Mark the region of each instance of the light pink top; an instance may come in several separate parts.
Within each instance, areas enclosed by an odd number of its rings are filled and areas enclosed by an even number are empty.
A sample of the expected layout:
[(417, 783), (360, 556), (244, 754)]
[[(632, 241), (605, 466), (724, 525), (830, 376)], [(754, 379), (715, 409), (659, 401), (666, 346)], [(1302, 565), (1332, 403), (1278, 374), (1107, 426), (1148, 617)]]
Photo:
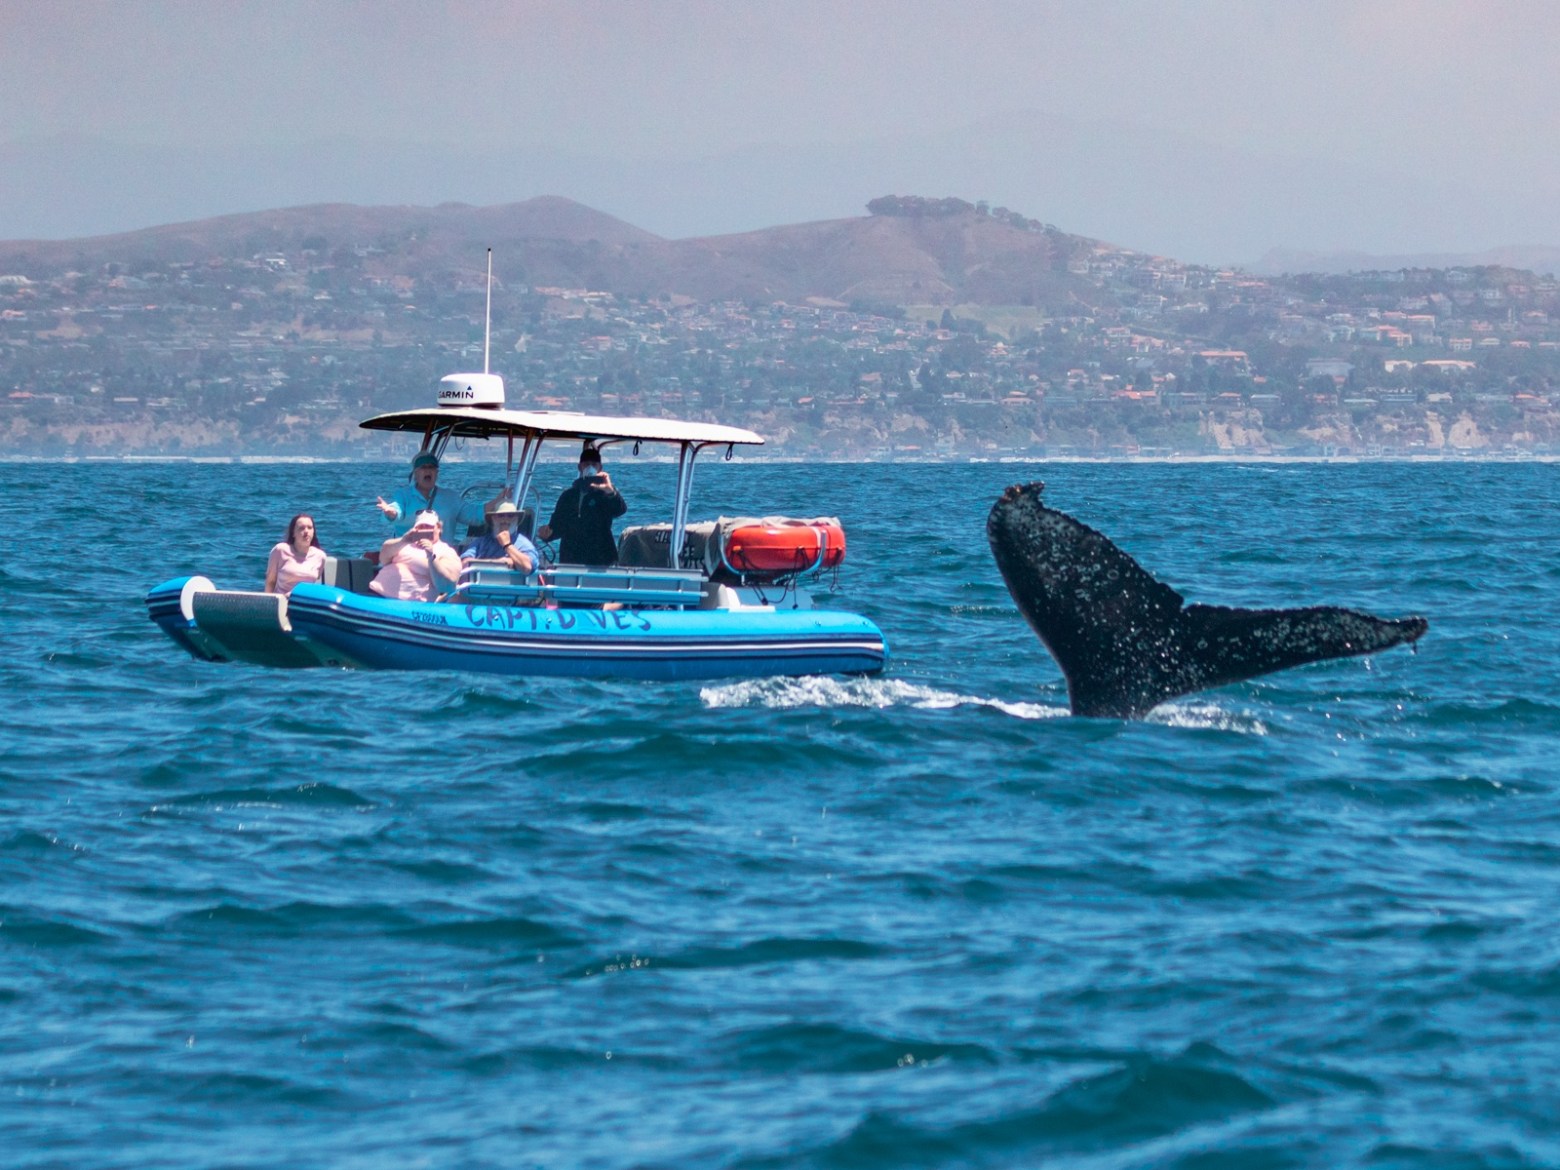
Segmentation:
[(277, 592), (288, 595), (299, 582), (321, 582), (326, 554), (322, 548), (310, 546), (301, 561), (295, 554), (289, 542), (284, 541), (275, 545), (271, 551), (267, 571), (267, 578), (274, 570)]
[(388, 564), (383, 564), (369, 586), (372, 591), (388, 598), (407, 600), (430, 601), (436, 596), (430, 560), (446, 555), (455, 556), (455, 549), (440, 540), (426, 550), (410, 545), (403, 545)]

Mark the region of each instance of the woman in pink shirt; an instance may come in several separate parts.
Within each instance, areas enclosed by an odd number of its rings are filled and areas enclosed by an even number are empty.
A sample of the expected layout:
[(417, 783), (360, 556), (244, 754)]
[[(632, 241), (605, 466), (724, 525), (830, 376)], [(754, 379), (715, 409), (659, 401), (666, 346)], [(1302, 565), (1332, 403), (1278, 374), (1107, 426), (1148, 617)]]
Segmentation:
[(326, 554), (317, 541), (314, 520), (307, 514), (299, 514), (292, 519), (289, 525), (286, 539), (274, 546), (270, 553), (265, 580), (265, 591), (289, 594), (295, 585), (301, 582), (321, 582)]

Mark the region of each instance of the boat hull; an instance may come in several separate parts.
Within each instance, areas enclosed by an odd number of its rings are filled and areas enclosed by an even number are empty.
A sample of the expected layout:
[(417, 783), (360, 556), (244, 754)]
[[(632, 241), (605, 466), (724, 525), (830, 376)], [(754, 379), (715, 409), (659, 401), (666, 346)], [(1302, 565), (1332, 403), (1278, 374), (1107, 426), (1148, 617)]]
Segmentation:
[[(423, 603), (369, 597), (334, 587), (304, 584), (293, 590), (284, 609), (290, 637), (300, 644), (300, 662), (368, 669), (474, 671), (499, 675), (664, 680), (877, 672), (887, 663), (883, 634), (869, 619), (848, 612), (813, 609), (615, 609)], [(180, 644), (201, 658), (199, 633), (169, 602), (180, 595), (184, 582), (175, 580), (153, 590), (147, 599), (155, 620)]]

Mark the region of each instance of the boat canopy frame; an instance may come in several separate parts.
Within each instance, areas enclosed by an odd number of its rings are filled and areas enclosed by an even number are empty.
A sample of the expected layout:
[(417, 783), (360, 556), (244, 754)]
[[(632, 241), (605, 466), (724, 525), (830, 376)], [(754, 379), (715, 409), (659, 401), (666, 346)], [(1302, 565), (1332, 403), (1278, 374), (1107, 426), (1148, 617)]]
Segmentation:
[[(694, 466), (699, 454), (711, 447), (725, 447), (728, 460), (737, 445), (763, 446), (764, 438), (749, 430), (724, 425), (668, 419), (587, 415), (573, 412), (528, 411), (475, 407), (445, 407), (396, 412), (372, 417), (359, 425), (365, 429), (422, 433), (422, 449), (441, 459), (453, 438), (507, 439), (505, 480), (508, 499), (519, 507), (530, 487), (543, 443), (550, 440), (574, 440), (602, 446), (632, 441), (636, 455), (645, 441), (678, 446), (676, 493), (674, 499), (668, 568), (678, 569), (691, 499)], [(516, 440), (522, 441), (517, 463)]]

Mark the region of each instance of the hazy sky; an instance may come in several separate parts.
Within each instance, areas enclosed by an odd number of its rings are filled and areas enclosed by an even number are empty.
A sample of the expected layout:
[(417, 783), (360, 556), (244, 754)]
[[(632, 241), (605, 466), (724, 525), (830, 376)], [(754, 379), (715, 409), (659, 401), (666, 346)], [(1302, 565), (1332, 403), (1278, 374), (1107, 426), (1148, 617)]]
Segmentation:
[[(798, 185), (794, 219), (859, 212), (861, 203), (912, 172), (851, 174), (837, 208), (820, 206), (829, 168), (862, 144), (913, 157), (919, 141), (990, 124), (1070, 125), (1106, 159), (1153, 132), (1166, 136), (1172, 162), (1206, 149), (1232, 170), (1280, 165), (1296, 206), (1331, 198), (1337, 238), (1312, 225), (1288, 238), (1270, 206), (1260, 222), (1268, 246), (1459, 249), (1510, 243), (1560, 243), (1560, 218), (1544, 218), (1559, 192), (1560, 4), (1541, 0), (1307, 0), (1303, 3), (1142, 0), (913, 0), (578, 2), (296, 2), (0, 0), (0, 143), (96, 140), (111, 146), (212, 153), (216, 169), (246, 148), (265, 148), (268, 167), (288, 168), (288, 147), (326, 139), (399, 151), (499, 153), (512, 165), (528, 151), (634, 165), (645, 198), (636, 210), (634, 189), (536, 191), (517, 173), (511, 198), (561, 193), (667, 235), (700, 231), (654, 198), (656, 167), (732, 156), (786, 159), (763, 206), (710, 191), (700, 204), (710, 232), (768, 225), (783, 206), (788, 173)], [(1333, 185), (1364, 184), (1376, 198), (1446, 186), (1472, 210), (1452, 224), (1405, 225), (1392, 239), (1383, 217), (1351, 227)], [(942, 188), (919, 192), (991, 198), (1076, 231), (1038, 201), (1070, 208), (1061, 176), (1026, 200), (1034, 158), (1008, 176), (989, 158), (978, 178), (1001, 191), (969, 189), (956, 165), (940, 161)], [(413, 201), (391, 162), (379, 181), (360, 166), (348, 179), (314, 163), (282, 177), (294, 201)], [(55, 235), (133, 226), (141, 204), (114, 208), (107, 190), (99, 213), (80, 199), (79, 225), (51, 225)], [(24, 192), (0, 186), (0, 238), (34, 230)], [(1110, 226), (1166, 235), (1174, 206), (1147, 217), (1124, 208)], [(1234, 202), (1228, 247), (1252, 246)], [(590, 186), (588, 174), (537, 165), (558, 181)], [(204, 212), (253, 210), (236, 188), (233, 204)], [(1217, 249), (1218, 232), (1205, 226), (1197, 246)], [(1175, 240), (1126, 239), (1135, 246), (1168, 248)], [(1075, 155), (1058, 155), (1059, 165), (1087, 171)], [(1192, 198), (1173, 184), (1163, 199)], [(1145, 191), (1161, 179), (1145, 168)], [(1146, 206), (1144, 190), (1122, 198)], [(448, 198), (466, 197), (452, 178)]]

